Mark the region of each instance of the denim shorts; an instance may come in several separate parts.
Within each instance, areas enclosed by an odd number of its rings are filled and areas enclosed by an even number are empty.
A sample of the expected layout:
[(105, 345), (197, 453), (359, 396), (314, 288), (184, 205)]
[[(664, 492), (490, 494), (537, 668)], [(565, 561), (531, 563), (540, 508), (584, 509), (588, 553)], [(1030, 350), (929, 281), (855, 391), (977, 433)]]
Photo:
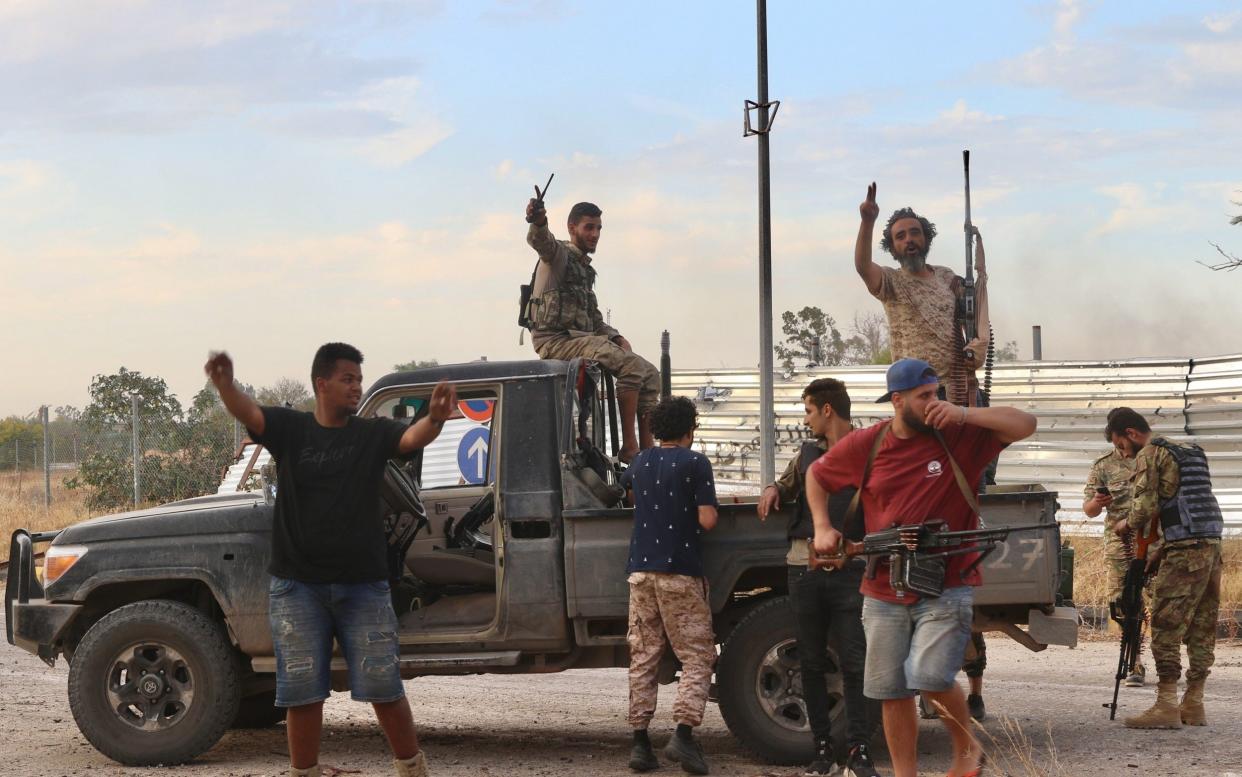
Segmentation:
[(862, 616), (867, 645), (863, 694), (872, 699), (899, 699), (912, 697), (916, 691), (942, 692), (950, 688), (962, 666), (967, 643), (970, 639), (973, 610), (973, 588), (968, 586), (946, 588), (939, 598), (923, 598), (913, 605), (895, 604), (868, 597), (863, 601)]
[(389, 585), (386, 581), (326, 584), (308, 583), (272, 576), (269, 588), (269, 616), (277, 663), (276, 707), (295, 707), (326, 700), (330, 693), (330, 667), (335, 637), (347, 662), (352, 698), (356, 701), (379, 703), (395, 701), (405, 695), (399, 668), (398, 624), (391, 602)]

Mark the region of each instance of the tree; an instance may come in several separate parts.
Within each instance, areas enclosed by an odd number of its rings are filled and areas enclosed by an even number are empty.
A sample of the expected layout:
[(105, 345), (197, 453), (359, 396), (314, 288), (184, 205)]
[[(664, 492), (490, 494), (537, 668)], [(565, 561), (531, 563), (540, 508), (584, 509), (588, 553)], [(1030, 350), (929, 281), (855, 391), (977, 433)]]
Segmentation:
[[(1201, 261), (1198, 263), (1203, 264), (1213, 270), (1221, 270), (1232, 271), (1242, 266), (1242, 258), (1225, 250), (1218, 243), (1211, 243), (1215, 249), (1225, 260), (1212, 265)], [(1238, 214), (1230, 219), (1230, 225), (1238, 225), (1242, 224), (1242, 214)], [(1242, 201), (1234, 201), (1235, 205), (1242, 206)]]
[(774, 346), (775, 355), (787, 372), (793, 371), (795, 359), (806, 359), (807, 366), (838, 365), (843, 363), (846, 346), (833, 318), (817, 307), (807, 306), (797, 312), (785, 311), (782, 315), (782, 332), (786, 335), (785, 343)]
[(996, 348), (994, 357), (996, 363), (1005, 362), (1019, 361), (1018, 348), (1017, 340), (1009, 340), (1001, 346)]
[(183, 413), (182, 406), (161, 378), (149, 377), (123, 367), (114, 375), (96, 375), (90, 387), (91, 401), (81, 415), (81, 427), (89, 453), (83, 457), (77, 475), (65, 481), (70, 488), (88, 488), (87, 505), (93, 509), (108, 509), (130, 504), (134, 497), (134, 425), (133, 398), (137, 396), (140, 497), (145, 500), (162, 501), (182, 499), (214, 491), (224, 467), (231, 461), (233, 425), (213, 389), (206, 386), (196, 394), (188, 413)]
[(888, 328), (886, 315), (873, 311), (866, 313), (855, 313), (851, 329), (852, 335), (846, 342), (846, 363), (855, 364), (887, 364), (892, 362), (891, 351), (888, 342)]
[(261, 405), (290, 407), (294, 409), (307, 411), (314, 410), (314, 399), (311, 393), (302, 382), (291, 378), (280, 378), (271, 386), (262, 388), (257, 392), (256, 399)]
[(428, 360), (414, 360), (394, 365), (393, 372), (402, 372), (431, 367), (439, 366), (438, 360), (434, 359)]

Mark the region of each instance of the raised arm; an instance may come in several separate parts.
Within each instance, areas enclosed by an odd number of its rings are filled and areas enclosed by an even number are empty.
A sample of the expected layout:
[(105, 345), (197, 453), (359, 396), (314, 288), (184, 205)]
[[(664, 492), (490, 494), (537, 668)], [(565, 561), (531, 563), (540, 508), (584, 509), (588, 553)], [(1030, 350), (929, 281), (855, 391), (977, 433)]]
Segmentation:
[(235, 383), (232, 359), (226, 352), (211, 352), (205, 366), (205, 371), (209, 379), (218, 392), (225, 407), (231, 415), (256, 435), (262, 435), (265, 429), (264, 414), (259, 406), (251, 397), (240, 390)]
[(991, 430), (1000, 442), (1008, 444), (1024, 439), (1034, 433), (1038, 424), (1035, 416), (1012, 407), (962, 407), (943, 400), (934, 400), (928, 404), (924, 421), (938, 430), (965, 423)]
[(425, 447), (437, 437), (446, 421), (450, 418), (457, 403), (456, 389), (450, 383), (440, 382), (434, 388), (429, 403), (429, 411), (427, 415), (409, 427), (400, 439), (398, 447), (399, 453), (403, 455)]
[(855, 248), (855, 270), (864, 281), (869, 292), (875, 295), (879, 295), (883, 272), (872, 260), (872, 247), (874, 239), (874, 228), (879, 212), (876, 196), (877, 184), (873, 182), (868, 187), (866, 199), (859, 207), (861, 220)]

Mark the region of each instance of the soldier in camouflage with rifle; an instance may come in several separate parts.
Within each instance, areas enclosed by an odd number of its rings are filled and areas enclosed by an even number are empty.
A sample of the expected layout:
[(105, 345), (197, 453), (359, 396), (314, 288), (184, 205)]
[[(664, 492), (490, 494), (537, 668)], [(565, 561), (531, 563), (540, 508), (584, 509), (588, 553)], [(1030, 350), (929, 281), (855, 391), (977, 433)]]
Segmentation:
[[(1124, 446), (1136, 456), (1129, 515), (1113, 529), (1120, 537), (1129, 533), (1144, 534), (1153, 522), (1158, 522), (1162, 542), (1149, 561), (1148, 572), (1157, 567), (1152, 585), (1151, 648), (1159, 681), (1156, 703), (1146, 711), (1123, 721), (1128, 728), (1173, 729), (1186, 725), (1207, 725), (1203, 701), (1205, 681), (1213, 664), (1222, 572), (1221, 549), (1223, 518), (1212, 489), (1206, 457), (1199, 446), (1178, 444), (1153, 434), (1145, 417), (1128, 408), (1119, 408), (1110, 413), (1108, 430), (1116, 445)], [(1187, 649), (1186, 690), (1179, 705), (1176, 692), (1181, 673), (1180, 650), (1183, 642)]]
[(542, 359), (564, 359), (583, 358), (597, 361), (615, 377), (623, 441), (618, 458), (627, 463), (641, 450), (655, 445), (647, 416), (660, 400), (660, 375), (652, 364), (635, 353), (629, 341), (605, 321), (600, 311), (594, 289), (596, 273), (591, 261), (602, 231), (602, 211), (590, 202), (576, 203), (569, 212), (567, 227), (570, 240), (558, 241), (549, 230), (546, 211), (541, 197), (529, 199), (525, 217), (530, 224), (526, 241), (540, 257), (532, 282), (532, 294), (521, 318), (530, 326), (533, 347)]
[[(1120, 598), (1128, 567), (1134, 556), (1133, 535), (1120, 536), (1114, 530), (1118, 523), (1126, 518), (1130, 509), (1131, 482), (1135, 469), (1135, 458), (1128, 445), (1113, 445), (1111, 451), (1094, 461), (1084, 489), (1083, 513), (1093, 518), (1104, 512), (1104, 549), (1109, 575), (1108, 601), (1113, 602)], [(1142, 687), (1145, 681), (1145, 668), (1140, 659), (1130, 666), (1125, 682), (1126, 687)], [(1106, 429), (1105, 438), (1112, 442), (1111, 435)], [(1110, 417), (1118, 411), (1124, 407), (1110, 412)]]

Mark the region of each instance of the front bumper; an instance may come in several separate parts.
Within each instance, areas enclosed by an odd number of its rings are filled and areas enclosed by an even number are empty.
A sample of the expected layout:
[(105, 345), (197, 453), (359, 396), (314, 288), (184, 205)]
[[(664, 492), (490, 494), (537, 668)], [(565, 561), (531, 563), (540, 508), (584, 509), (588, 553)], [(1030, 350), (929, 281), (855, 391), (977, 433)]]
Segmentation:
[(23, 529), (17, 529), (11, 537), (8, 574), (5, 595), (6, 637), (9, 643), (35, 654), (51, 666), (60, 650), (60, 638), (82, 608), (79, 604), (50, 602), (44, 598), (45, 592), (35, 573), (34, 544), (54, 539), (58, 532), (49, 532), (32, 534)]

